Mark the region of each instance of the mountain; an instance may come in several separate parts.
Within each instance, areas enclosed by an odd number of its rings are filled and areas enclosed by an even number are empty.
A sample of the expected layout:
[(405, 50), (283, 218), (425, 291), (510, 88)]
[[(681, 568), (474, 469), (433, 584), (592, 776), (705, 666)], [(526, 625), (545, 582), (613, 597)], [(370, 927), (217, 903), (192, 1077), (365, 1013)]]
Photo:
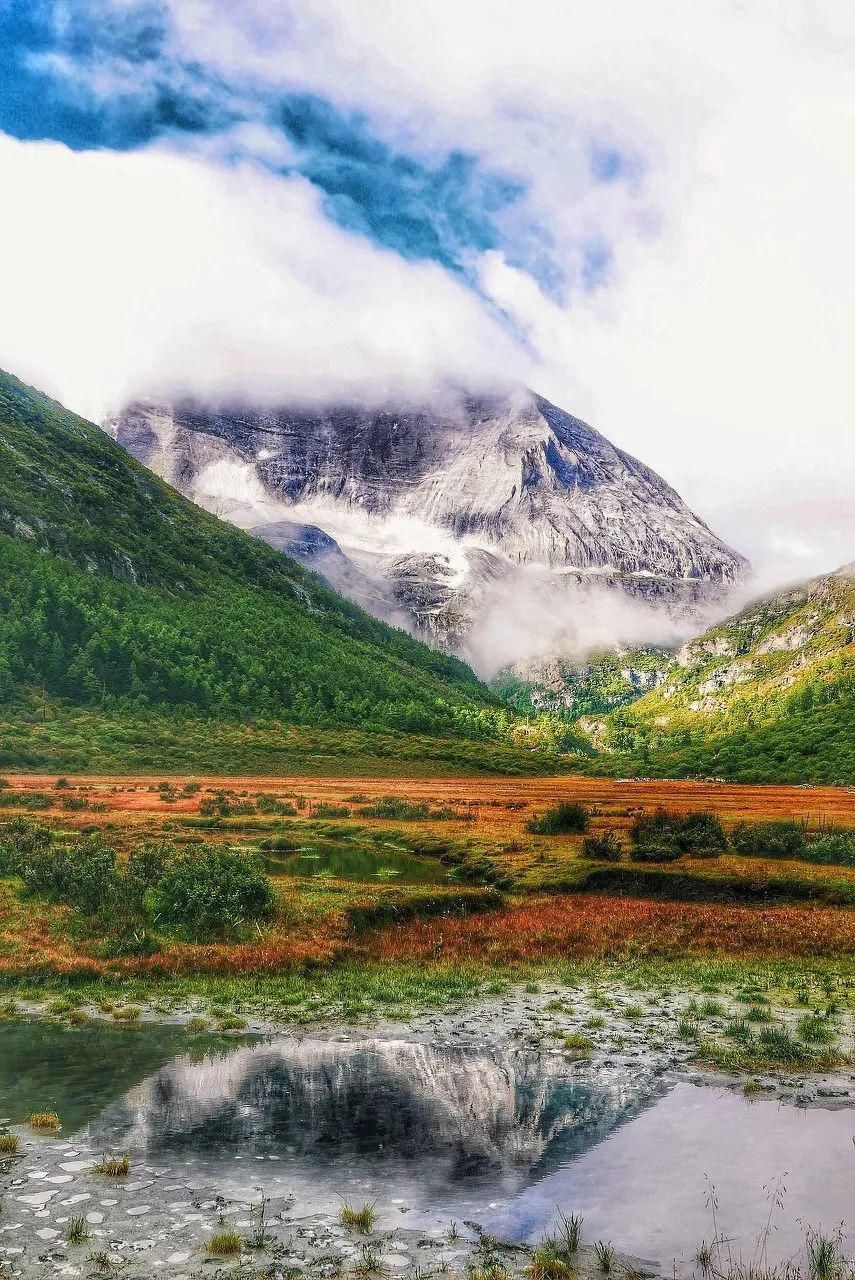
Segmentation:
[(282, 521), (318, 528), (335, 541), (336, 552), (322, 567), (331, 582), (384, 616), (402, 610), (417, 631), (446, 649), (476, 658), (479, 641), (471, 636), (495, 610), (501, 623), (509, 599), (535, 595), (557, 610), (600, 588), (679, 613), (721, 596), (745, 572), (746, 562), (713, 534), (656, 473), (610, 443), (594, 429), (529, 390), (520, 389), (504, 396), (450, 398), (437, 406), (372, 409), (343, 406), (321, 411), (243, 406), (208, 408), (192, 402), (131, 405), (104, 425), (121, 445), (199, 504), (278, 545)]
[[(8, 375), (0, 374), (0, 715), (4, 722), (0, 762), (39, 765), (56, 760), (99, 767), (142, 754), (148, 768), (164, 767), (156, 746), (168, 721), (171, 764), (194, 761), (192, 736), (209, 766), (224, 762), (217, 738), (250, 740), (254, 721), (265, 724), (280, 767), (289, 724), (352, 735), (385, 735), (386, 752), (397, 734), (418, 734), (485, 745), (485, 768), (509, 718), (468, 667), (371, 617), (333, 592), (302, 565), (198, 508), (135, 461), (99, 429)], [(194, 721), (192, 732), (181, 727), (181, 717)], [(426, 755), (443, 756), (435, 744)]]
[[(654, 776), (706, 775), (750, 781), (829, 782), (855, 784), (855, 565), (766, 596), (679, 648), (658, 688), (604, 720), (581, 721), (595, 744), (618, 754), (608, 767), (622, 773), (632, 767)], [(609, 764), (608, 753), (595, 761), (598, 768)]]

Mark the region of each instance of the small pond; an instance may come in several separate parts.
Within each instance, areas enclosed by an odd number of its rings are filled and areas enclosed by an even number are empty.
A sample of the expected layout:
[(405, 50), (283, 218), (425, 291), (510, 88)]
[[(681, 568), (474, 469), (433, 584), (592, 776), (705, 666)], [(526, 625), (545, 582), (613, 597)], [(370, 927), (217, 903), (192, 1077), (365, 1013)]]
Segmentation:
[(352, 881), (415, 884), (430, 884), (447, 883), (454, 878), (450, 870), (436, 859), (418, 858), (404, 849), (390, 844), (377, 845), (367, 848), (357, 843), (320, 841), (292, 850), (265, 853), (266, 869), (270, 875), (313, 877), (327, 876)]
[(342, 1202), (376, 1201), (381, 1223), (428, 1226), (472, 1219), (503, 1236), (534, 1242), (555, 1223), (557, 1209), (584, 1214), (586, 1239), (611, 1239), (618, 1248), (686, 1271), (700, 1242), (711, 1237), (710, 1183), (715, 1187), (719, 1225), (747, 1259), (777, 1193), (784, 1207), (773, 1212), (768, 1259), (785, 1259), (799, 1250), (805, 1224), (831, 1229), (855, 1218), (855, 1110), (801, 1110), (762, 1099), (751, 1101), (720, 1088), (663, 1080), (636, 1059), (582, 1067), (551, 1053), (508, 1052), (379, 1039), (352, 1042), (284, 1036), (254, 1043), (197, 1039), (171, 1028), (63, 1027), (41, 1023), (0, 1023), (0, 1112), (17, 1124), (33, 1109), (55, 1108), (63, 1120), (63, 1134), (97, 1151), (124, 1151), (201, 1189), (248, 1198), (262, 1185), (277, 1212), (293, 1203), (296, 1213), (337, 1212)]

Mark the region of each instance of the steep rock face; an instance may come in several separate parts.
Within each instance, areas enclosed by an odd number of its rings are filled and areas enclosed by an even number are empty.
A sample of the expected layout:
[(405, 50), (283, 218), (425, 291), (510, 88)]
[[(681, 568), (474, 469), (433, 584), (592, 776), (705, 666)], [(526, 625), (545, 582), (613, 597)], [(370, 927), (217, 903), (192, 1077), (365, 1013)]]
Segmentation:
[[(670, 610), (691, 609), (724, 591), (745, 572), (745, 561), (721, 541), (656, 473), (614, 446), (591, 427), (528, 390), (521, 389), (508, 397), (459, 399), (436, 408), (393, 410), (342, 407), (313, 412), (231, 408), (212, 411), (187, 402), (169, 407), (136, 403), (105, 425), (119, 443), (194, 500), (275, 543), (273, 526), (287, 520), (314, 525), (330, 535), (363, 575), (386, 582), (393, 598), (419, 629), (448, 647), (465, 650), (467, 635), (502, 591), (514, 590), (521, 572), (532, 589), (574, 590), (591, 582)], [(341, 566), (328, 562), (333, 581)]]

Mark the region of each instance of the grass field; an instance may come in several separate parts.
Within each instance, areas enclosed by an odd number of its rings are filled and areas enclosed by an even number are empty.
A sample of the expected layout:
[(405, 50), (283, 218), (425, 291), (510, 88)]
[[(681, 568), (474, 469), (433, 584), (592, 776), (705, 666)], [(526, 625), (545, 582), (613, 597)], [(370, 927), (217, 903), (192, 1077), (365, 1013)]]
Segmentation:
[(589, 960), (618, 961), (726, 956), (751, 960), (827, 959), (846, 965), (855, 950), (855, 868), (743, 857), (728, 851), (713, 860), (688, 856), (670, 864), (603, 863), (580, 856), (581, 835), (539, 836), (527, 830), (532, 820), (561, 800), (583, 804), (590, 815), (589, 833), (609, 829), (626, 838), (636, 817), (663, 806), (674, 813), (715, 812), (729, 829), (739, 821), (788, 821), (855, 829), (855, 795), (846, 789), (765, 787), (579, 778), (421, 779), (93, 776), (13, 775), (0, 790), (2, 820), (25, 815), (53, 829), (62, 840), (96, 828), (117, 851), (120, 862), (143, 840), (166, 838), (179, 848), (210, 842), (265, 857), (277, 898), (272, 922), (218, 941), (195, 942), (164, 935), (144, 954), (124, 954), (110, 942), (110, 920), (95, 923), (70, 906), (29, 895), (15, 879), (0, 880), (0, 971), (9, 981), (65, 975), (79, 980), (293, 973), (345, 965), (464, 966), (474, 972)]

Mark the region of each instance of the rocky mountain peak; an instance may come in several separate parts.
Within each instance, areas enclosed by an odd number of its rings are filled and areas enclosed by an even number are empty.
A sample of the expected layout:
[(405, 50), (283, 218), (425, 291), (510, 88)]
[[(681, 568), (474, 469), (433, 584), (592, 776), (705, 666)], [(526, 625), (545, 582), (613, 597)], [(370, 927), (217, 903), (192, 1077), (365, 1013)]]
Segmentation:
[(663, 479), (588, 425), (527, 388), (498, 396), (462, 396), (431, 408), (335, 406), (328, 409), (205, 407), (193, 402), (130, 405), (105, 426), (134, 455), (202, 505), (299, 556), (300, 538), (283, 539), (283, 521), (322, 531), (331, 540), (328, 546), (313, 533), (307, 557), (336, 586), (363, 601), (372, 599), (383, 617), (402, 609), (413, 627), (445, 647), (466, 651), (467, 638), (501, 591), (515, 590), (518, 581), (541, 596), (596, 587), (673, 609), (691, 609), (725, 590), (745, 573), (746, 561), (720, 540)]

